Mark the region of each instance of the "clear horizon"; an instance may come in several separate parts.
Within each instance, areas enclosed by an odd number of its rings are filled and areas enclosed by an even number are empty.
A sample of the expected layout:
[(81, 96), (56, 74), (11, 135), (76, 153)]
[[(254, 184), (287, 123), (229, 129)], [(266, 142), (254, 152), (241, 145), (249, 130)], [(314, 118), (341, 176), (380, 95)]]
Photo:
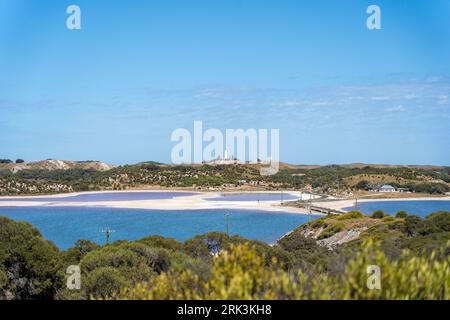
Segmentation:
[[(152, 161), (170, 163), (171, 150), (175, 143), (170, 141), (171, 132), (178, 128), (192, 129), (194, 120), (202, 120), (207, 128), (227, 129), (252, 128), (280, 129), (280, 160), (295, 164), (347, 164), (352, 163), (450, 166), (450, 18), (450, 2), (445, 0), (379, 1), (356, 0), (351, 2), (320, 1), (192, 1), (188, 3), (174, 0), (129, 3), (124, 1), (74, 1), (0, 0), (0, 158), (39, 160), (50, 158), (62, 160), (97, 160), (116, 165)], [(81, 7), (82, 14), (82, 30), (66, 29), (66, 8), (73, 3)], [(379, 4), (382, 14), (382, 30), (368, 30), (366, 9), (369, 4)]]

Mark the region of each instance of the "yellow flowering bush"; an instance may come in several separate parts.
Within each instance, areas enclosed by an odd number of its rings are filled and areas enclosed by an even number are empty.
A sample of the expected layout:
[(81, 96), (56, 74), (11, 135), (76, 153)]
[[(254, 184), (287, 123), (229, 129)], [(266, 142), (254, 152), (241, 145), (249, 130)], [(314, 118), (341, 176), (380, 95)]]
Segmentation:
[[(281, 269), (275, 259), (270, 267), (265, 265), (263, 256), (257, 254), (255, 248), (247, 244), (234, 245), (228, 251), (224, 251), (214, 260), (210, 275), (204, 280), (188, 269), (176, 273), (172, 272), (163, 273), (150, 282), (141, 284), (131, 288), (121, 290), (113, 299), (226, 299), (250, 300), (263, 299), (450, 299), (450, 258), (433, 252), (429, 255), (414, 255), (405, 250), (396, 261), (389, 261), (377, 243), (367, 240), (362, 246), (361, 251), (348, 263), (344, 272), (337, 275), (329, 275), (323, 272), (307, 273), (303, 271), (289, 272)], [(369, 289), (367, 282), (371, 274), (367, 270), (369, 266), (377, 266), (380, 271), (380, 289)]]

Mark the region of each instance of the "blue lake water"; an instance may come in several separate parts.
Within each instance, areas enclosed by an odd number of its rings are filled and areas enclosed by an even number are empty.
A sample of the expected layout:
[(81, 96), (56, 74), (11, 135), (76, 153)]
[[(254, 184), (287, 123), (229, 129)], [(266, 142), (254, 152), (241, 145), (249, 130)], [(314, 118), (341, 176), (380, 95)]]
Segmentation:
[[(431, 200), (427, 200), (413, 201), (387, 201), (365, 202), (360, 202), (357, 209), (366, 214), (372, 214), (376, 210), (382, 210), (387, 213), (394, 215), (400, 210), (404, 210), (410, 214), (414, 214), (419, 216), (424, 217), (434, 212), (439, 211), (450, 211), (450, 201)], [(351, 207), (345, 208), (345, 210), (355, 210), (355, 206)]]
[(195, 210), (173, 210), (169, 211), (132, 209), (118, 209), (91, 207), (5, 207), (0, 209), (0, 216), (5, 216), (17, 221), (26, 221), (38, 228), (45, 238), (52, 241), (63, 250), (72, 247), (77, 240), (86, 239), (103, 244), (106, 236), (99, 231), (107, 226), (116, 232), (111, 234), (111, 241), (118, 240), (135, 240), (151, 235), (159, 235), (183, 241), (196, 235), (213, 231), (226, 232), (226, 222), (225, 213), (230, 213), (230, 234), (267, 242), (274, 243), (277, 239), (298, 226), (316, 217), (296, 214), (276, 212), (277, 213), (252, 210)]
[(174, 192), (110, 192), (108, 193), (89, 193), (76, 195), (72, 196), (62, 197), (24, 197), (4, 198), (0, 198), (0, 201), (15, 201), (38, 202), (93, 202), (116, 201), (126, 201), (147, 200), (151, 200), (170, 199), (175, 197), (184, 196), (190, 196), (196, 193)]
[(206, 200), (213, 201), (281, 201), (281, 199), (286, 200), (292, 200), (299, 199), (299, 197), (294, 195), (284, 193), (282, 196), (281, 193), (242, 193), (240, 194), (222, 194), (221, 196), (213, 198), (209, 198)]

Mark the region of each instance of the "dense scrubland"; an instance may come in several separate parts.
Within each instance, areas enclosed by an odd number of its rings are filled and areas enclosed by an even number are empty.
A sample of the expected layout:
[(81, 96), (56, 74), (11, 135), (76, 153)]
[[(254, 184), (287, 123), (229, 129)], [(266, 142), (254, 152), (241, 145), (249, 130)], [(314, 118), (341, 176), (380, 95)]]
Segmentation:
[(274, 176), (260, 176), (259, 171), (259, 165), (199, 165), (173, 166), (149, 162), (135, 165), (129, 165), (117, 167), (104, 171), (80, 168), (49, 170), (44, 169), (20, 170), (14, 173), (9, 170), (0, 170), (0, 195), (37, 194), (79, 191), (114, 190), (121, 190), (146, 187), (189, 188), (208, 190), (247, 188), (270, 190), (284, 189), (311, 190), (318, 193), (342, 194), (370, 189), (373, 185), (388, 183), (396, 187), (407, 188), (414, 192), (433, 194), (444, 194), (450, 191), (450, 167), (378, 167), (374, 166), (354, 167), (336, 165), (319, 167), (307, 168), (300, 166), (282, 165), (280, 171)]
[[(394, 217), (377, 210), (371, 218), (356, 212), (324, 217), (302, 225), (272, 246), (265, 243), (219, 233), (210, 233), (197, 236), (184, 242), (158, 236), (151, 236), (135, 241), (116, 241), (110, 244), (101, 245), (85, 240), (78, 241), (73, 248), (63, 251), (42, 237), (40, 232), (27, 223), (0, 218), (0, 299), (450, 299), (450, 212), (438, 212), (423, 218), (400, 212)], [(72, 290), (66, 288), (67, 275), (64, 270), (70, 265), (79, 265), (81, 270), (81, 290)], [(381, 289), (369, 290), (367, 286), (367, 267), (377, 265), (381, 271)]]

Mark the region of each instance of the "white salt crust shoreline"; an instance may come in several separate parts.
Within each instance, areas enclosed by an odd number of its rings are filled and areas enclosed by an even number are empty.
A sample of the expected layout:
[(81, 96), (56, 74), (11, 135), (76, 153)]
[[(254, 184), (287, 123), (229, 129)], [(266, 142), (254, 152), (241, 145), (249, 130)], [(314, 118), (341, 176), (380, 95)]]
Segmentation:
[[(308, 214), (306, 209), (287, 206), (281, 206), (279, 200), (275, 201), (209, 201), (208, 198), (218, 197), (223, 194), (264, 193), (280, 193), (272, 191), (244, 191), (222, 192), (199, 192), (183, 190), (151, 189), (153, 190), (100, 191), (92, 192), (85, 192), (39, 196), (30, 196), (0, 197), (3, 199), (8, 199), (12, 201), (0, 201), (0, 207), (93, 207), (98, 207), (130, 209), (171, 210), (203, 210), (201, 209), (257, 210), (273, 212), (285, 212), (301, 214)], [(193, 195), (183, 196), (179, 196), (169, 199), (139, 200), (121, 201), (101, 201), (92, 202), (84, 201), (44, 202), (42, 201), (38, 202), (14, 200), (21, 198), (33, 199), (60, 198), (70, 197), (85, 194), (112, 193), (120, 193), (147, 192), (156, 192), (196, 193)], [(344, 208), (354, 206), (355, 200), (334, 200), (332, 201), (323, 201), (313, 202), (314, 206), (336, 210), (345, 211)], [(449, 201), (450, 197), (430, 198), (364, 199), (358, 200), (358, 203), (383, 201), (424, 201), (428, 200), (445, 201)], [(309, 194), (303, 194), (299, 192), (287, 191), (283, 191), (284, 195), (292, 195), (309, 199)]]
[[(278, 193), (273, 191), (241, 192), (200, 192), (181, 190), (166, 190), (138, 190), (116, 191), (85, 192), (40, 196), (27, 196), (1, 197), (12, 201), (0, 201), (0, 207), (93, 207), (100, 207), (130, 209), (169, 210), (189, 210), (218, 209), (257, 210), (273, 212), (285, 212), (303, 214), (308, 214), (304, 209), (285, 206), (281, 206), (279, 201), (209, 201), (208, 198), (214, 198), (224, 194), (261, 193)], [(57, 198), (62, 198), (75, 196), (85, 194), (112, 193), (119, 193), (117, 192), (125, 193), (140, 192), (195, 193), (194, 195), (183, 196), (179, 196), (169, 199), (139, 200), (121, 201), (97, 201), (93, 202), (83, 201), (46, 202), (42, 201), (38, 202), (14, 200), (20, 198), (34, 199)], [(284, 195), (293, 195), (301, 198), (301, 192), (283, 192)]]

